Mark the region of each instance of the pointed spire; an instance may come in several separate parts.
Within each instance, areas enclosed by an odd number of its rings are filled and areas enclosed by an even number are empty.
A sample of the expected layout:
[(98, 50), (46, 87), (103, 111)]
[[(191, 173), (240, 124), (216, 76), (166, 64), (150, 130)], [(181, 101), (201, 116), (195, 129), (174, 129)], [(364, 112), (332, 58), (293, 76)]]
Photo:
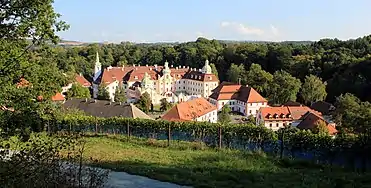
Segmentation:
[(96, 55), (96, 63), (99, 63), (99, 54), (97, 50)]

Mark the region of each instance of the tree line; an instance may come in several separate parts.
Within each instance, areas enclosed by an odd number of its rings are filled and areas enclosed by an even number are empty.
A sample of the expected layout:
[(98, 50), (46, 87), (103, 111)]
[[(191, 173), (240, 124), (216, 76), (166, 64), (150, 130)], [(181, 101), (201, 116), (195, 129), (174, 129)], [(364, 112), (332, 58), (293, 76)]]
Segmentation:
[[(175, 66), (188, 66), (198, 68), (202, 68), (206, 59), (211, 62), (219, 73), (220, 81), (226, 81), (239, 82), (255, 86), (274, 102), (279, 103), (287, 99), (295, 100), (297, 96), (302, 102), (309, 102), (299, 91), (306, 92), (296, 88), (303, 84), (308, 76), (312, 81), (316, 77), (326, 84), (326, 90), (325, 101), (336, 102), (336, 97), (346, 93), (352, 93), (363, 101), (370, 101), (371, 97), (368, 91), (371, 87), (370, 80), (371, 36), (366, 36), (353, 40), (343, 41), (336, 39), (324, 39), (310, 43), (296, 43), (292, 42), (276, 43), (258, 43), (234, 42), (228, 43), (221, 41), (198, 38), (196, 41), (176, 44), (136, 44), (128, 42), (123, 42), (119, 44), (91, 44), (87, 46), (73, 47), (58, 46), (53, 49), (58, 68), (63, 71), (83, 73), (86, 77), (91, 77), (97, 50), (100, 55), (100, 59), (103, 66), (142, 65), (161, 65), (166, 61)], [(290, 90), (295, 90), (291, 93), (285, 93), (286, 97), (270, 96), (270, 94), (283, 88)], [(292, 87), (284, 88), (285, 82), (292, 83)], [(280, 78), (284, 76), (283, 83), (277, 83)], [(264, 91), (270, 87), (274, 91)], [(265, 84), (273, 79), (273, 83)]]

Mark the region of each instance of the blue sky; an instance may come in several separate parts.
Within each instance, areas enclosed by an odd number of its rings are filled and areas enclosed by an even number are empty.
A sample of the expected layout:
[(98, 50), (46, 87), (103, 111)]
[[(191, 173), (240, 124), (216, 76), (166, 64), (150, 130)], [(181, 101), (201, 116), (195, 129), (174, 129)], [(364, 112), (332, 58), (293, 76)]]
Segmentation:
[(181, 41), (193, 41), (200, 37), (205, 37), (211, 39), (236, 40), (269, 40), (273, 41), (292, 40), (317, 40), (321, 38), (330, 38), (349, 39), (371, 34), (371, 0), (365, 0), (104, 0), (55, 0), (54, 6), (56, 11), (62, 15), (62, 19), (72, 26), (69, 30), (58, 34), (64, 39), (91, 42), (119, 42), (123, 41), (142, 42)]

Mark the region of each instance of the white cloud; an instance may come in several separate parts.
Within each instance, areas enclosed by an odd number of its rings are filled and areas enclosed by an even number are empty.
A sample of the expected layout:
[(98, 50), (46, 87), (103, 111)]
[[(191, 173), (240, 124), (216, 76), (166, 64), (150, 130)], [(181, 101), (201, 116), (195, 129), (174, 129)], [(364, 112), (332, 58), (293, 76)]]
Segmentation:
[(233, 22), (222, 22), (220, 27), (227, 28), (231, 29), (240, 34), (245, 35), (257, 35), (259, 36), (264, 34), (264, 31), (261, 29), (248, 26), (245, 25), (241, 23)]

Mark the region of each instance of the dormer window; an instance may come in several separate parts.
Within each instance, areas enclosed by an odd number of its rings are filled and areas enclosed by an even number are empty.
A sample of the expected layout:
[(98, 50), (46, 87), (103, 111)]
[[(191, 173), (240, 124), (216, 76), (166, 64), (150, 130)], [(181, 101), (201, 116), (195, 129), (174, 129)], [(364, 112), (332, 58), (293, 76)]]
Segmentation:
[(278, 118), (278, 115), (276, 114), (274, 114), (274, 118)]
[(213, 77), (209, 76), (209, 80), (212, 80), (212, 78)]
[(191, 75), (191, 78), (193, 78), (193, 75)]
[(133, 76), (135, 77), (133, 78), (137, 80), (138, 78), (138, 76)]

